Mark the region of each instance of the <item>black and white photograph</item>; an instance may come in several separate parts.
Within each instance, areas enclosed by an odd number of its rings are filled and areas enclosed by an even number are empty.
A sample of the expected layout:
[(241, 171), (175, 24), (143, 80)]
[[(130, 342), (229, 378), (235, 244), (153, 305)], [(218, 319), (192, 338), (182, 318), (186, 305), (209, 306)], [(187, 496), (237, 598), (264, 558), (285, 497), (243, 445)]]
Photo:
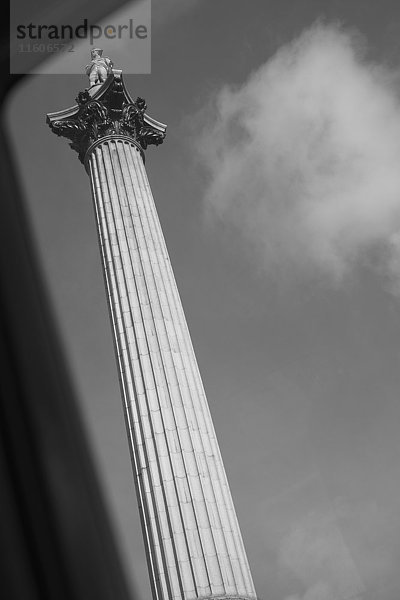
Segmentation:
[(105, 0), (60, 2), (13, 0), (2, 42), (3, 61), (0, 228), (0, 433), (2, 600), (400, 600), (400, 3), (393, 0)]

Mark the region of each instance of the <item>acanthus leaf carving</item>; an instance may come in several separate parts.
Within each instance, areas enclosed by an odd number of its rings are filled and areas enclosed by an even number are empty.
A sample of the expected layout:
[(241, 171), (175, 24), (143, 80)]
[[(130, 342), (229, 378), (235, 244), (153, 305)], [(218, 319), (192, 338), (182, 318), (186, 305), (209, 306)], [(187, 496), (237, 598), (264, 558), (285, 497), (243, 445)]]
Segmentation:
[(158, 145), (164, 141), (165, 134), (158, 131), (154, 128), (145, 124), (145, 112), (147, 108), (147, 104), (143, 98), (138, 97), (135, 103), (125, 105), (122, 112), (121, 129), (133, 134), (144, 150), (150, 144)]
[(71, 119), (69, 120), (65, 120), (55, 121), (52, 125), (52, 129), (58, 136), (62, 136), (74, 140), (85, 132), (85, 125), (79, 120)]
[(66, 137), (71, 140), (71, 148), (78, 152), (79, 158), (83, 161), (85, 153), (90, 144), (100, 137), (111, 133), (115, 133), (114, 123), (110, 117), (107, 107), (102, 103), (98, 101), (84, 101), (84, 97), (80, 96), (81, 108), (78, 114), (74, 118), (55, 121), (49, 125), (57, 135)]
[(89, 90), (79, 92), (76, 99), (77, 105), (74, 113), (67, 118), (49, 121), (50, 126), (57, 135), (65, 137), (70, 140), (70, 147), (78, 152), (79, 158), (83, 162), (87, 150), (91, 144), (105, 136), (114, 135), (122, 135), (132, 138), (141, 148), (146, 149), (149, 144), (159, 145), (165, 137), (165, 131), (152, 126), (151, 120), (147, 119), (145, 113), (147, 105), (144, 99), (139, 97), (133, 103), (128, 97), (123, 98), (123, 87), (120, 79), (114, 79), (108, 90), (98, 99), (92, 99)]

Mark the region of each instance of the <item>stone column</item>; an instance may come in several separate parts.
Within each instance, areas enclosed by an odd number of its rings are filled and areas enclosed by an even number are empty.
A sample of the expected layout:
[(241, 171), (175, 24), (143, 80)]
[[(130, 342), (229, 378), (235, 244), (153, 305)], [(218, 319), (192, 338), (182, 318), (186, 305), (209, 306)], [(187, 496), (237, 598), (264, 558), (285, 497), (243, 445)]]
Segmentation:
[[(166, 127), (145, 115), (141, 98), (134, 102), (127, 94), (120, 75), (114, 71), (105, 84), (81, 105), (73, 116), (65, 111), (49, 115), (49, 122), (55, 132), (70, 138), (74, 148), (78, 150), (90, 176), (103, 266), (120, 379), (123, 403), (153, 595), (155, 599), (172, 600), (218, 597), (255, 598), (255, 592), (225, 472), (183, 310), (144, 165), (143, 149), (150, 143), (161, 143)], [(125, 98), (117, 111), (115, 94), (122, 92)], [(68, 133), (72, 130), (80, 130), (74, 137)]]

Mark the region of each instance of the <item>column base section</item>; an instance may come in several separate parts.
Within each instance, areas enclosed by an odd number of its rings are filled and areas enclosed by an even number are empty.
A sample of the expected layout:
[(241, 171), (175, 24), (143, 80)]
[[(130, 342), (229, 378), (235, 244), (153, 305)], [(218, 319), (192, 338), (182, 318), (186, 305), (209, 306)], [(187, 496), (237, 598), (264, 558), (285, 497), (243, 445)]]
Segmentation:
[(232, 594), (227, 594), (223, 595), (219, 594), (214, 596), (209, 594), (208, 594), (204, 596), (198, 596), (197, 595), (196, 600), (257, 600), (257, 596), (247, 596)]

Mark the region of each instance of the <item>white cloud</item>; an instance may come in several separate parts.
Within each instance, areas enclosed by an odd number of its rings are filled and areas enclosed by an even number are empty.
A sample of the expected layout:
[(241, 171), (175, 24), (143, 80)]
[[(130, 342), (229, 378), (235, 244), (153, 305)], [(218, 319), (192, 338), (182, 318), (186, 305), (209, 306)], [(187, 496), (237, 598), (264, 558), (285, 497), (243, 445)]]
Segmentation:
[[(394, 510), (370, 500), (352, 503), (337, 497), (331, 505), (310, 511), (294, 521), (278, 545), (278, 564), (282, 578), (291, 585), (292, 593), (286, 596), (284, 600), (364, 600), (375, 598), (393, 598), (398, 596), (398, 587), (393, 586), (393, 578), (399, 562), (398, 545), (400, 526), (399, 517)], [(397, 596), (390, 595), (396, 588)]]
[(325, 514), (314, 512), (309, 514), (293, 527), (281, 542), (279, 553), (279, 565), (297, 584), (302, 589), (301, 593), (290, 597), (285, 600), (343, 600), (356, 599), (361, 600), (364, 588), (354, 562), (337, 525), (337, 520), (340, 515), (332, 511)]
[[(266, 269), (278, 266), (281, 271), (308, 277), (324, 274), (332, 281), (340, 281), (361, 261), (384, 260), (384, 268), (394, 282), (398, 280), (400, 269), (400, 106), (398, 94), (399, 74), (388, 68), (368, 62), (363, 54), (360, 38), (335, 26), (316, 24), (290, 44), (283, 47), (240, 87), (226, 86), (215, 95), (212, 105), (202, 116), (203, 133), (198, 142), (197, 150), (209, 176), (206, 204), (213, 218), (225, 220), (244, 235)], [(393, 289), (400, 292), (400, 285), (394, 283)]]

